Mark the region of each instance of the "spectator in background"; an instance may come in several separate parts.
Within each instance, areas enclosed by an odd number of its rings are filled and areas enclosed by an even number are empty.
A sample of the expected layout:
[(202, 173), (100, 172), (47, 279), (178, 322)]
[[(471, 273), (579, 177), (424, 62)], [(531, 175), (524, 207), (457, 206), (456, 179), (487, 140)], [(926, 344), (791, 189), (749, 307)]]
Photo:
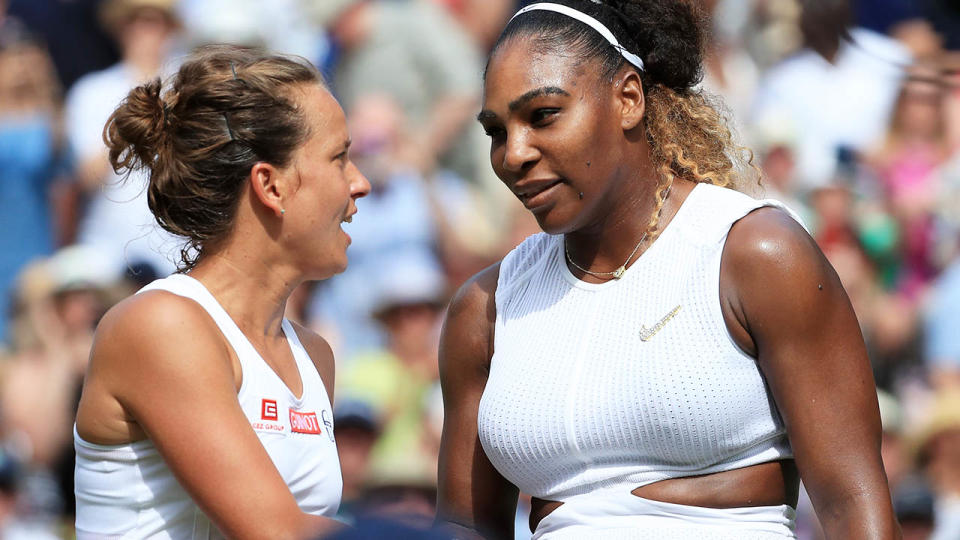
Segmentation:
[[(426, 415), (423, 425), (424, 448), (419, 449), (411, 447), (407, 453), (393, 455), (388, 459), (376, 458), (371, 454), (380, 434), (379, 419), (370, 405), (363, 400), (341, 397), (335, 410), (337, 442), (344, 482), (343, 501), (338, 517), (358, 526), (362, 532), (371, 521), (387, 520), (396, 523), (402, 523), (416, 530), (423, 531), (430, 526), (435, 514), (437, 445), (431, 446), (430, 441), (435, 437), (438, 445), (442, 419), (442, 405), (437, 387), (436, 392), (429, 392), (424, 406)], [(434, 418), (438, 412), (441, 419)]]
[(356, 521), (356, 513), (360, 508), (363, 485), (368, 480), (371, 452), (380, 434), (379, 420), (373, 407), (364, 400), (347, 397), (341, 397), (334, 408), (335, 434), (343, 482), (342, 498), (337, 518), (352, 523)]
[(183, 25), (183, 36), (189, 48), (216, 43), (226, 43), (244, 46), (260, 47), (273, 51), (302, 56), (315, 63), (320, 60), (327, 48), (321, 32), (316, 29), (309, 17), (305, 16), (302, 3), (298, 0), (178, 0), (176, 4), (178, 13)]
[[(340, 52), (333, 80), (335, 90), (347, 109), (353, 109), (357, 97), (374, 92), (384, 92), (394, 97), (409, 117), (409, 135), (415, 138), (418, 162), (424, 172), (431, 170), (440, 157), (459, 146), (479, 101), (476, 88), (482, 67), (480, 53), (456, 21), (436, 5), (428, 2), (391, 2), (379, 0), (329, 0), (309, 3), (318, 25), (328, 29)], [(456, 156), (464, 162), (452, 168), (467, 179), (475, 179), (480, 171), (479, 164)]]
[[(745, 45), (763, 72), (799, 50), (802, 46), (802, 36), (797, 25), (801, 10), (799, 0), (753, 0), (751, 12), (748, 19), (744, 37)], [(736, 0), (729, 0), (725, 3), (736, 3)]]
[(866, 250), (858, 217), (857, 196), (848, 185), (849, 181), (839, 177), (832, 183), (813, 190), (809, 198), (814, 221), (814, 237), (822, 251), (836, 271), (853, 306), (866, 342), (877, 387), (890, 390), (906, 366), (921, 362), (916, 350), (917, 322), (915, 306), (903, 297), (888, 292), (883, 286), (876, 261)]
[(935, 394), (919, 428), (914, 433), (913, 446), (916, 450), (917, 463), (930, 485), (934, 494), (934, 530), (929, 540), (954, 540), (960, 537), (960, 390), (950, 387)]
[(930, 296), (930, 300), (924, 311), (925, 349), (926, 363), (930, 373), (930, 382), (937, 387), (951, 387), (960, 388), (960, 328), (960, 259), (955, 259), (934, 284)]
[(0, 6), (8, 5), (8, 14), (22, 21), (33, 31), (39, 34), (48, 45), (60, 82), (64, 89), (68, 89), (81, 77), (90, 72), (105, 69), (119, 60), (116, 46), (104, 30), (98, 19), (99, 7), (105, 0), (0, 0)]
[(904, 427), (903, 410), (895, 396), (882, 390), (878, 390), (878, 403), (880, 411), (882, 428), (881, 454), (891, 493), (896, 493), (900, 488), (901, 484), (909, 475), (911, 468), (909, 452), (904, 436)]
[(911, 61), (906, 48), (888, 37), (860, 28), (851, 28), (852, 18), (846, 0), (803, 0), (800, 23), (805, 49), (771, 69), (761, 81), (753, 108), (753, 121), (761, 123), (766, 115), (788, 118), (799, 138), (797, 142), (797, 166), (802, 187), (808, 189), (826, 184), (834, 175), (837, 165), (836, 157), (838, 148), (866, 149), (887, 126), (902, 76), (902, 67)]
[(722, 98), (725, 110), (731, 117), (730, 123), (740, 137), (744, 135), (745, 122), (748, 118), (760, 74), (757, 65), (744, 48), (739, 36), (730, 28), (723, 23), (730, 24), (730, 13), (743, 6), (743, 2), (732, 3), (719, 0), (709, 0), (704, 2), (705, 10), (710, 15), (713, 29), (706, 45), (707, 51), (704, 58), (704, 76), (702, 88)]
[(363, 497), (364, 515), (369, 519), (387, 519), (418, 530), (426, 530), (431, 527), (435, 515), (437, 495), (435, 473), (424, 467), (411, 467), (386, 467), (373, 471)]
[(918, 481), (894, 494), (894, 508), (901, 528), (902, 540), (929, 540), (934, 528), (933, 496), (926, 484)]
[(944, 101), (943, 106), (944, 116), (943, 121), (950, 155), (937, 172), (939, 179), (939, 189), (935, 209), (939, 231), (937, 253), (943, 267), (960, 254), (960, 200), (960, 51), (943, 53), (938, 62), (938, 77), (943, 83)]
[(405, 452), (388, 455), (380, 454), (371, 461), (364, 487), (361, 505), (365, 519), (389, 519), (420, 530), (426, 530), (431, 526), (436, 514), (437, 494), (436, 472), (438, 451), (443, 419), (443, 406), (439, 386), (434, 384), (422, 395), (418, 408), (420, 412), (419, 424), (415, 430), (419, 440)]
[(178, 24), (174, 8), (175, 0), (104, 0), (100, 13), (104, 24), (117, 41), (121, 52), (121, 61), (108, 69), (90, 74), (80, 79), (67, 95), (66, 110), (67, 133), (71, 147), (78, 161), (79, 186), (88, 198), (86, 210), (80, 224), (79, 242), (99, 249), (103, 258), (115, 262), (118, 277), (128, 265), (145, 262), (153, 266), (157, 274), (165, 275), (174, 269), (171, 255), (179, 250), (179, 243), (157, 226), (147, 206), (146, 177), (140, 173), (123, 180), (110, 169), (102, 136), (106, 120), (131, 88), (160, 74), (173, 41)]
[(5, 451), (0, 450), (0, 538), (7, 540), (57, 540), (59, 537), (53, 533), (53, 524), (31, 519), (24, 510), (22, 475), (21, 467), (14, 457)]
[(504, 25), (520, 2), (516, 0), (431, 0), (451, 11), (450, 12), (471, 36), (479, 48), (483, 51), (488, 51), (492, 47)]
[[(59, 251), (51, 257), (39, 260), (26, 268), (19, 278), (17, 299), (11, 339), (12, 353), (3, 365), (0, 380), (0, 421), (4, 440), (24, 465), (32, 505), (50, 513), (73, 514), (73, 452), (71, 428), (93, 338), (94, 327), (114, 299), (117, 287), (111, 267), (89, 247), (73, 246)], [(127, 288), (118, 294), (130, 294)]]
[(406, 116), (403, 135), (409, 141), (411, 161), (421, 173), (428, 175), (436, 168), (451, 170), (472, 184), (478, 204), (485, 205), (480, 215), (486, 216), (490, 223), (502, 223), (506, 199), (488, 163), (488, 146), (482, 131), (472, 120), (479, 107), (479, 85), (483, 68), (482, 52), (472, 38), (451, 15), (431, 1), (343, 0), (305, 3), (318, 25), (328, 30), (339, 52), (332, 80), (335, 92), (347, 110), (353, 111), (359, 97), (373, 93), (386, 93), (396, 101)]
[(487, 223), (473, 204), (464, 181), (453, 174), (436, 173), (426, 177), (415, 167), (410, 144), (403, 131), (405, 117), (396, 100), (386, 94), (376, 93), (355, 97), (355, 107), (349, 111), (352, 139), (351, 153), (357, 166), (371, 182), (371, 193), (358, 202), (358, 209), (376, 219), (358, 220), (344, 226), (352, 236), (350, 268), (320, 287), (310, 309), (311, 318), (324, 335), (338, 336), (335, 345), (347, 358), (362, 350), (385, 344), (385, 334), (382, 325), (371, 317), (378, 288), (399, 261), (414, 259), (431, 268), (443, 267), (449, 275), (462, 275), (474, 272), (490, 263), (487, 259), (477, 256), (474, 250), (483, 245)]
[[(341, 399), (337, 407), (337, 438), (344, 478), (344, 501), (346, 505), (346, 517), (363, 529), (363, 525), (372, 521), (385, 520), (403, 524), (417, 530), (424, 531), (430, 527), (436, 511), (436, 468), (443, 411), (439, 388), (435, 386), (423, 394), (416, 408), (420, 416), (419, 425), (408, 425), (419, 438), (419, 444), (414, 444), (402, 452), (374, 455), (371, 451), (378, 443), (377, 438), (380, 432), (375, 423), (373, 410), (363, 401), (351, 398)], [(349, 427), (344, 432), (347, 438), (341, 437), (342, 424)]]
[[(436, 450), (427, 453), (424, 447), (426, 426), (424, 418), (428, 396), (438, 377), (437, 345), (446, 283), (438, 267), (432, 266), (421, 259), (410, 258), (396, 261), (384, 270), (383, 276), (376, 286), (378, 297), (373, 307), (375, 317), (383, 326), (388, 337), (384, 348), (367, 350), (350, 359), (338, 374), (338, 395), (359, 398), (376, 406), (383, 420), (383, 434), (373, 451), (374, 466), (386, 469), (397, 467), (403, 469), (427, 469), (435, 478)], [(427, 466), (422, 460), (425, 454)]]
[(928, 0), (927, 5), (926, 16), (934, 25), (938, 33), (945, 37), (945, 45), (948, 49), (955, 50), (960, 50), (960, 5), (954, 0)]
[(792, 129), (789, 121), (777, 119), (771, 115), (764, 119), (764, 122), (753, 125), (750, 134), (756, 161), (762, 172), (762, 182), (764, 190), (764, 196), (781, 201), (800, 215), (806, 223), (813, 223), (812, 217), (805, 201), (798, 198), (796, 188), (797, 180), (796, 151), (795, 147), (798, 136)]
[[(960, 49), (950, 52), (946, 52), (939, 57), (938, 75), (944, 83), (945, 98), (944, 103), (946, 130), (948, 144), (955, 158), (960, 157)], [(955, 159), (956, 163), (959, 159)]]
[(879, 33), (887, 33), (896, 25), (901, 22), (919, 17), (923, 11), (921, 5), (929, 2), (910, 0), (852, 0), (851, 3), (854, 9), (858, 23), (863, 27)]
[(50, 254), (58, 244), (68, 240), (70, 234), (64, 222), (56, 222), (52, 209), (57, 209), (61, 219), (70, 214), (68, 192), (69, 158), (62, 135), (60, 93), (51, 61), (44, 46), (15, 19), (5, 18), (0, 27), (0, 166), (3, 172), (3, 194), (0, 198), (0, 230), (4, 231), (0, 245), (0, 344), (7, 342), (6, 329), (15, 279), (25, 264), (33, 259)]
[(939, 191), (937, 171), (949, 156), (943, 106), (944, 92), (934, 70), (914, 68), (911, 76), (901, 88), (885, 138), (868, 159), (878, 178), (890, 211), (897, 221), (901, 239), (899, 248), (902, 262), (897, 285), (898, 290), (910, 298), (916, 298), (936, 274), (934, 209)]
[(407, 145), (402, 130), (404, 115), (394, 99), (384, 94), (370, 94), (355, 98), (355, 105), (348, 115), (353, 143), (351, 147), (352, 159), (371, 183), (371, 192), (357, 203), (358, 209), (370, 218), (343, 225), (353, 240), (350, 249), (351, 263), (347, 270), (321, 286), (310, 308), (312, 319), (325, 335), (335, 336), (334, 347), (340, 358), (348, 358), (361, 350), (379, 347), (385, 343), (386, 337), (382, 327), (372, 316), (378, 289), (399, 260), (417, 259), (433, 269), (439, 266), (439, 233), (444, 230), (444, 216), (434, 210), (431, 191), (434, 187), (411, 164)]

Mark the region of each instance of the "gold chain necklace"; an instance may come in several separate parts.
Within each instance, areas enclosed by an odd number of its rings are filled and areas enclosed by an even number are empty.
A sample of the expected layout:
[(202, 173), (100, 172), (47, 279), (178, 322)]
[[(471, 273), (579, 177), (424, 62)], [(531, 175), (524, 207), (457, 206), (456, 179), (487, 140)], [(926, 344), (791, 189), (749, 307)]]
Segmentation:
[(626, 269), (626, 265), (630, 263), (631, 260), (646, 239), (649, 231), (646, 231), (643, 235), (638, 243), (628, 257), (626, 261), (615, 270), (606, 272), (597, 272), (586, 269), (577, 264), (572, 258), (570, 254), (565, 241), (564, 242), (565, 255), (566, 255), (568, 261), (577, 269), (587, 274), (598, 277), (604, 278), (610, 276), (614, 279), (618, 279), (622, 276)]
[[(597, 277), (604, 278), (610, 277), (619, 280), (625, 272), (627, 266), (649, 235), (649, 228), (643, 235), (623, 264), (614, 270), (606, 272), (595, 272), (582, 267), (575, 262), (570, 254), (565, 237), (564, 240), (564, 247), (566, 259), (577, 269), (587, 274)], [(670, 193), (670, 186), (668, 186), (664, 195), (664, 203), (657, 212), (656, 220), (658, 224), (667, 199)]]

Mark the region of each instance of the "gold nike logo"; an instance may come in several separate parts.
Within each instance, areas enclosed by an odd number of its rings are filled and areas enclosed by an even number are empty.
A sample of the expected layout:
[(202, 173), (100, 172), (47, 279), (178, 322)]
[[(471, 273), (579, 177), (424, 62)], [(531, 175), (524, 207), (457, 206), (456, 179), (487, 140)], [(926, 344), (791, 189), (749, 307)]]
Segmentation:
[(658, 333), (681, 309), (681, 305), (678, 305), (668, 313), (657, 323), (653, 327), (648, 329), (645, 325), (642, 325), (639, 334), (641, 340), (646, 342), (652, 339), (654, 335)]

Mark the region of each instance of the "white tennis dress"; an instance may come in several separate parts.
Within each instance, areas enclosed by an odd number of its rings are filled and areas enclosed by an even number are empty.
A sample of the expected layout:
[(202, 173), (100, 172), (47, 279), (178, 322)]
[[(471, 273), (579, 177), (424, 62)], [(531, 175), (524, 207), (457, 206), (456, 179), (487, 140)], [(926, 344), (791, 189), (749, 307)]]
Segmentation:
[[(140, 291), (163, 290), (194, 300), (208, 312), (237, 354), (243, 374), (238, 400), (251, 425), (304, 512), (332, 517), (337, 511), (342, 493), (342, 479), (333, 433), (332, 407), (323, 382), (289, 321), (283, 319), (282, 327), (294, 356), (303, 385), (302, 397), (296, 397), (273, 370), (268, 366), (229, 316), (200, 282), (186, 275), (176, 274), (152, 283)], [(223, 537), (177, 481), (152, 442), (148, 440), (114, 446), (92, 444), (82, 439), (73, 428), (77, 456), (75, 473), (77, 507), (76, 530), (78, 540), (112, 538), (135, 539), (211, 539)], [(210, 460), (217, 459), (216, 453), (204, 448)]]
[(534, 538), (727, 539), (794, 538), (794, 509), (786, 505), (732, 509), (710, 509), (646, 500), (630, 494), (636, 487), (665, 479), (714, 473), (793, 457), (785, 428), (755, 360), (736, 346), (724, 322), (719, 299), (720, 257), (731, 225), (760, 206), (783, 206), (775, 201), (761, 201), (729, 189), (699, 183), (657, 240), (619, 279), (593, 285), (575, 278), (565, 263), (563, 236), (533, 235), (505, 257), (501, 265), (496, 297), (495, 342), (489, 377), (479, 406), (479, 438), (489, 460), (506, 479), (533, 496), (565, 503), (540, 522)]

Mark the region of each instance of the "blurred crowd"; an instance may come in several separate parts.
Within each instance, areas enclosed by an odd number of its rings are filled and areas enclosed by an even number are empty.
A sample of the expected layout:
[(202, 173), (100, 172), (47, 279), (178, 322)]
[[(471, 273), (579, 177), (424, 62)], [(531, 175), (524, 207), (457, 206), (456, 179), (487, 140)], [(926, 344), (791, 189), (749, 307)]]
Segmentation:
[[(352, 157), (374, 187), (347, 230), (353, 238), (348, 271), (325, 282), (305, 284), (289, 301), (288, 315), (326, 336), (337, 354), (336, 433), (344, 479), (342, 517), (349, 521), (388, 516), (414, 528), (427, 526), (433, 517), (442, 405), (438, 384), (437, 347), (444, 306), (455, 287), (539, 229), (491, 172), (487, 142), (477, 122), (485, 55), (513, 10), (528, 2), (501, 0), (0, 0), (0, 386), (0, 538), (71, 538), (73, 479), (72, 422), (95, 324), (108, 307), (150, 281), (175, 270), (182, 242), (159, 229), (148, 211), (144, 176), (118, 177), (110, 170), (101, 134), (106, 119), (133, 85), (175, 71), (179, 59), (200, 44), (227, 42), (304, 56), (321, 67), (347, 114), (353, 140)], [(763, 177), (754, 194), (781, 199), (797, 211), (839, 274), (859, 317), (878, 387), (884, 435), (883, 457), (905, 539), (960, 539), (960, 4), (950, 0), (700, 0), (713, 21), (702, 90), (714, 94)], [(797, 531), (804, 540), (820, 536), (808, 501), (801, 497)], [(518, 538), (529, 537), (522, 497), (516, 526)]]

